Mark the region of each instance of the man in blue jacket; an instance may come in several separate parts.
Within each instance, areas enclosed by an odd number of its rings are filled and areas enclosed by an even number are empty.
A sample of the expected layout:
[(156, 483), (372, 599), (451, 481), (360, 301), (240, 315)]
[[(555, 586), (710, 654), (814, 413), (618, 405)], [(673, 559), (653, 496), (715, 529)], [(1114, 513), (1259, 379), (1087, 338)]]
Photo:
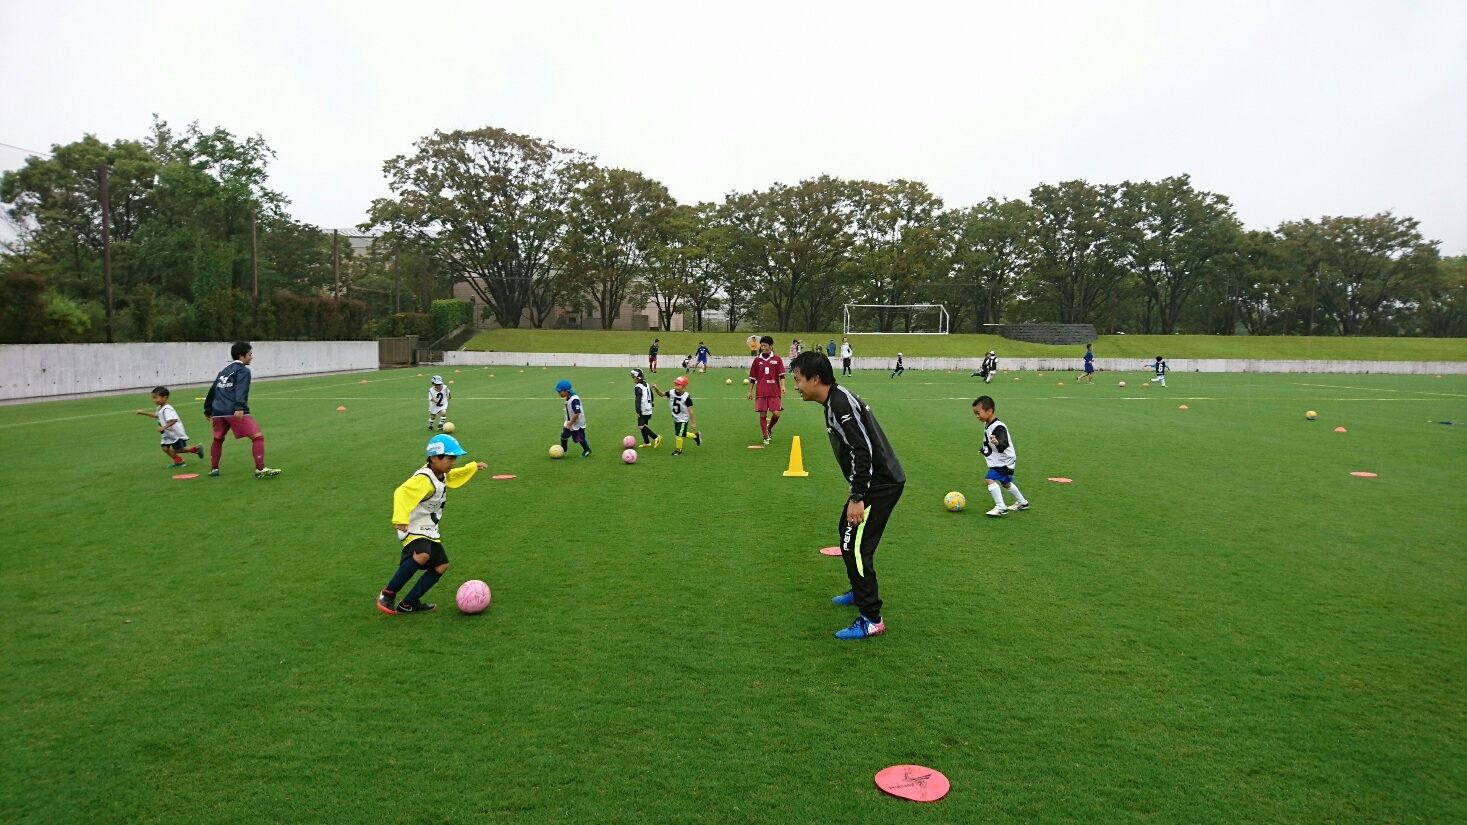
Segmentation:
[(250, 414), (248, 399), (251, 380), (249, 365), (253, 359), (252, 346), (249, 342), (236, 342), (231, 347), (232, 362), (219, 372), (206, 397), (204, 405), (206, 416), (211, 420), (213, 431), (210, 477), (219, 477), (219, 465), (226, 433), (232, 432), (236, 438), (251, 438), (257, 478), (267, 478), (279, 475), (282, 470), (265, 467), (264, 435)]

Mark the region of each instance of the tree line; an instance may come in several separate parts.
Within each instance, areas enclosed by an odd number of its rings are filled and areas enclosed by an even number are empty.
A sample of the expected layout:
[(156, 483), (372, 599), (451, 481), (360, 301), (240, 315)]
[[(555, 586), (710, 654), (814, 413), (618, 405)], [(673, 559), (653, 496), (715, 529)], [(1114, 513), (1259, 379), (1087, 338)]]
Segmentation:
[[(681, 313), (699, 331), (711, 312), (728, 328), (825, 331), (840, 325), (843, 304), (944, 304), (952, 315), (952, 331), (983, 331), (988, 324), (1040, 321), (1091, 323), (1106, 332), (1337, 335), (1467, 336), (1467, 261), (1443, 257), (1413, 219), (1388, 213), (1288, 221), (1271, 230), (1245, 230), (1225, 195), (1197, 190), (1186, 175), (1151, 181), (1096, 184), (1080, 180), (1035, 186), (1025, 199), (993, 199), (950, 209), (921, 182), (844, 180), (827, 176), (726, 195), (721, 203), (679, 204), (664, 185), (634, 170), (607, 168), (585, 153), (496, 128), (434, 133), (383, 165), (391, 196), (374, 201), (358, 233), (372, 238), (363, 254), (351, 254), (343, 237), (292, 219), (287, 197), (265, 186), (273, 152), (260, 136), (245, 139), (192, 124), (179, 133), (157, 118), (147, 138), (104, 144), (89, 135), (0, 178), (0, 192), (13, 235), (0, 252), (0, 340), (101, 340), (103, 243), (98, 168), (109, 167), (110, 248), (119, 340), (215, 340), (236, 337), (356, 337), (431, 328), (432, 304), (465, 282), (500, 326), (546, 326), (559, 310), (597, 318), (609, 329), (625, 301), (654, 304), (664, 330)], [(865, 320), (874, 330), (902, 330), (915, 321), (907, 311), (877, 311)]]

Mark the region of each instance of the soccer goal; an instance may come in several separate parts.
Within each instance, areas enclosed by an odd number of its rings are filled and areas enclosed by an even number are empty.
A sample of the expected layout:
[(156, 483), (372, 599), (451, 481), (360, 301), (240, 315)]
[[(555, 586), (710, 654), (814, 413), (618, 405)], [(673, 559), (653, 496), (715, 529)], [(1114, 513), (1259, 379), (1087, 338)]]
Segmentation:
[(928, 303), (892, 305), (864, 304), (844, 304), (843, 334), (949, 334), (950, 316), (944, 305)]

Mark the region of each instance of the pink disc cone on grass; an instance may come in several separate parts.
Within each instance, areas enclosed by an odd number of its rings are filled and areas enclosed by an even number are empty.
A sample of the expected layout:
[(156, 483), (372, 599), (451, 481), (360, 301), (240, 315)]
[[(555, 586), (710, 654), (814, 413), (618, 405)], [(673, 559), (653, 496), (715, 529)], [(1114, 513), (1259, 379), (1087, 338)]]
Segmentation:
[(1360, 471), (1352, 471), (1351, 475), (1356, 477), (1369, 478), (1375, 478), (1379, 476), (1376, 473)]
[(180, 480), (184, 480), (193, 479), (198, 477), (198, 473), (186, 473), (184, 474), (177, 474), (172, 477), (175, 479)]
[(634, 436), (629, 435), (623, 438), (623, 444), (624, 448), (634, 448), (636, 444), (636, 440)]
[(1334, 432), (1339, 433), (1344, 433), (1348, 431), (1343, 426), (1335, 428)]
[(950, 782), (943, 774), (933, 769), (916, 765), (896, 765), (880, 771), (875, 777), (875, 783), (882, 791), (899, 798), (920, 802), (935, 802), (944, 797), (950, 790)]
[(346, 411), (347, 408), (344, 406), (338, 406), (337, 411)]
[(1179, 406), (1179, 410), (1181, 410), (1185, 411), (1189, 409), (1187, 405), (1184, 404)]
[(637, 452), (633, 449), (625, 449), (621, 456), (623, 461), (628, 464), (632, 464), (636, 462), (638, 458)]
[(831, 556), (837, 556), (841, 555), (841, 551), (840, 547), (823, 547), (819, 552), (824, 555)]
[(749, 444), (748, 449), (755, 450), (760, 450), (764, 449), (764, 445), (760, 444), (750, 445)]
[(491, 592), (486, 583), (480, 580), (468, 580), (459, 587), (455, 596), (457, 605), (464, 614), (478, 614), (487, 608), (491, 601)]
[(516, 478), (516, 476), (512, 474), (498, 474), (493, 476), (492, 475), (493, 480), (511, 480)]
[(1072, 483), (1072, 479), (1063, 477), (1050, 477), (1046, 480), (1057, 483)]

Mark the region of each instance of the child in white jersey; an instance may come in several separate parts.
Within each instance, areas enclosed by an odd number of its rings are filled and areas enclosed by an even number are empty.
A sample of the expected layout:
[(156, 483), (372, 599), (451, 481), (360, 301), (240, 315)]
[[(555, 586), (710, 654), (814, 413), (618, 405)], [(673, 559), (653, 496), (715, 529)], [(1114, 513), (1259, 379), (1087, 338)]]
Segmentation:
[(696, 445), (701, 446), (701, 436), (696, 427), (693, 409), (693, 400), (687, 391), (688, 381), (687, 376), (678, 376), (674, 382), (674, 391), (664, 392), (654, 383), (650, 385), (652, 390), (660, 396), (668, 397), (671, 415), (674, 421), (676, 443), (672, 456), (682, 455), (684, 441), (690, 430)]
[(188, 437), (178, 415), (169, 402), (170, 390), (163, 386), (157, 386), (152, 392), (152, 399), (156, 406), (155, 411), (137, 410), (136, 415), (154, 417), (157, 422), (157, 431), (161, 437), (161, 449), (171, 460), (170, 469), (182, 468), (187, 466), (181, 454), (189, 453), (202, 457), (201, 448), (197, 446), (189, 447), (187, 443)]
[(441, 375), (433, 375), (428, 393), (428, 430), (434, 430), (434, 417), (437, 416), (437, 430), (442, 431), (446, 422), (446, 412), (452, 392), (445, 386)]
[[(422, 598), (447, 570), (449, 561), (440, 539), (439, 527), (448, 489), (463, 486), (478, 471), (488, 469), (484, 462), (471, 462), (463, 467), (455, 467), (457, 459), (466, 454), (458, 441), (450, 435), (436, 435), (427, 443), (427, 463), (395, 490), (392, 520), (402, 546), (399, 568), (377, 598), (377, 609), (390, 614), (408, 614), (434, 611), (437, 605), (421, 602)], [(394, 605), (395, 596), (420, 569), (424, 572), (411, 591), (399, 602)]]
[(1004, 502), (1003, 491), (1010, 491), (1016, 502), (1016, 509), (1025, 510), (1029, 508), (1029, 504), (1013, 481), (1016, 465), (1016, 453), (1012, 439), (1006, 425), (996, 417), (995, 404), (992, 398), (985, 395), (976, 399), (973, 405), (974, 415), (986, 426), (981, 451), (989, 468), (986, 477), (989, 491), (996, 506), (985, 514), (991, 517), (1004, 516), (1009, 511)]

